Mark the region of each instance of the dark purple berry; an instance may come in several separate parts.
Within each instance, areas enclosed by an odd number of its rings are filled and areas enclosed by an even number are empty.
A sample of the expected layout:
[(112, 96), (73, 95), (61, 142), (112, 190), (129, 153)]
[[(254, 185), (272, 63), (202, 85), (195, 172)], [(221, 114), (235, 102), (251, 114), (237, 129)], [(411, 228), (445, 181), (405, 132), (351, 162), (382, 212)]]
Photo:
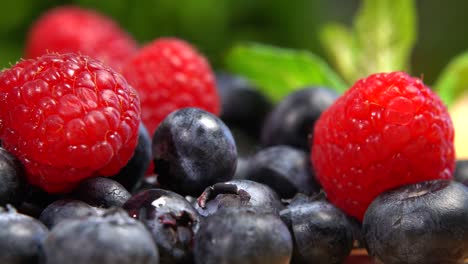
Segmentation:
[(266, 148), (256, 153), (249, 161), (249, 167), (247, 171), (247, 179), (265, 184), (272, 188), (283, 198), (291, 198), (298, 193), (310, 195), (320, 192), (320, 187), (316, 180), (311, 168), (310, 161), (310, 153), (288, 146), (281, 145)]
[(216, 79), (217, 85), (221, 100), (222, 105), (220, 118), (231, 128), (237, 127), (241, 129), (254, 138), (258, 138), (261, 126), (266, 116), (272, 108), (272, 105), (265, 96), (264, 96), (244, 78), (226, 73), (216, 73)]
[(74, 189), (72, 195), (75, 199), (80, 200), (87, 203), (92, 206), (103, 208), (116, 207), (121, 207), (132, 195), (119, 183), (111, 179), (102, 177), (97, 177), (95, 178), (90, 178), (83, 181)]
[(257, 208), (267, 209), (275, 213), (279, 213), (284, 207), (278, 195), (268, 186), (260, 183), (248, 180), (232, 180), (227, 182), (214, 184), (213, 186), (209, 187), (202, 193), (198, 199), (198, 210), (201, 215), (206, 216), (210, 215), (223, 208), (230, 207), (243, 207), (247, 206)]
[(218, 182), (222, 182), (231, 179), (235, 171), (237, 162), (237, 153), (235, 143), (230, 131), (221, 120), (212, 114), (198, 108), (185, 108), (174, 112), (167, 116), (157, 129), (153, 137), (153, 154), (155, 169), (159, 182), (162, 187), (184, 195), (198, 196), (206, 187)]
[(288, 226), (291, 232), (293, 238), (294, 244), (293, 263), (303, 263), (334, 264), (343, 263), (345, 259), (350, 253), (353, 246), (353, 232), (352, 227), (346, 215), (346, 214), (327, 201), (323, 200), (292, 202), (288, 207), (280, 213), (282, 219)]
[(0, 208), (0, 263), (9, 264), (33, 264), (38, 263), (40, 243), (47, 237), (48, 229), (43, 224), (35, 219), (25, 215), (17, 213), (13, 208), (9, 208), (7, 212), (2, 208)]
[(63, 221), (52, 229), (48, 237), (43, 244), (43, 255), (44, 263), (51, 264), (77, 263), (82, 264), (154, 264), (159, 263), (158, 251), (151, 235), (142, 223), (130, 217), (123, 211), (111, 210), (102, 216), (95, 216), (80, 220), (73, 220)]
[(337, 93), (330, 89), (319, 87), (307, 87), (290, 94), (277, 105), (268, 116), (263, 126), (262, 130), (261, 141), (264, 146), (281, 145), (289, 145), (309, 151), (309, 138), (311, 141), (312, 132), (315, 124), (322, 112), (328, 108), (338, 97)]
[(291, 235), (286, 226), (281, 220), (278, 215), (270, 212), (265, 212), (258, 208), (244, 207), (230, 207), (218, 211), (202, 220), (199, 231), (196, 235), (194, 252), (196, 264), (217, 264), (221, 263), (238, 264), (286, 264), (290, 262), (293, 247), (292, 242)]
[(19, 206), (22, 202), (26, 194), (27, 188), (26, 180), (25, 171), (24, 167), (19, 160), (6, 150), (0, 146), (0, 206), (4, 206), (8, 204)]
[(125, 203), (123, 207), (131, 217), (139, 220), (145, 224), (152, 233), (160, 252), (161, 263), (190, 263), (193, 258), (193, 238), (198, 229), (199, 223), (199, 215), (192, 205), (183, 197), (171, 191), (160, 189), (149, 189), (136, 194)]
[(138, 139), (138, 143), (135, 149), (134, 154), (127, 164), (127, 165), (122, 168), (119, 173), (110, 178), (116, 181), (123, 185), (128, 191), (133, 192), (143, 180), (145, 176), (147, 170), (152, 160), (151, 155), (151, 138), (145, 126), (140, 122)]
[(39, 220), (47, 226), (47, 227), (52, 228), (62, 221), (72, 219), (83, 219), (92, 216), (98, 215), (98, 210), (84, 202), (76, 200), (66, 199), (61, 199), (63, 200), (58, 200), (52, 203), (44, 209), (40, 215)]
[(468, 257), (468, 188), (458, 182), (443, 180), (433, 180), (404, 186), (381, 194), (371, 203), (364, 216), (362, 230), (369, 254), (377, 258), (386, 264), (406, 263), (410, 264), (417, 263), (441, 263), (448, 264), (463, 263), (463, 259)]

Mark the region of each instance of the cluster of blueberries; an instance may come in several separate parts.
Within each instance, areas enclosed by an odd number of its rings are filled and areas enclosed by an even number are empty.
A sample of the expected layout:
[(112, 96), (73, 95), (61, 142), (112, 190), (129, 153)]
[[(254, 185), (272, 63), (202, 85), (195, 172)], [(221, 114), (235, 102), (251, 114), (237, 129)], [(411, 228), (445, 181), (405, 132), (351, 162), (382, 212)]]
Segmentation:
[[(0, 148), (0, 205), (4, 206), (0, 211), (0, 264), (32, 263), (55, 264), (72, 263), (103, 264), (151, 264), (164, 263), (231, 264), (343, 263), (354, 247), (364, 247), (385, 263), (458, 263), (468, 256), (468, 189), (461, 183), (445, 181), (432, 181), (406, 186), (383, 194), (372, 203), (362, 224), (348, 216), (326, 200), (326, 195), (322, 192), (310, 166), (310, 131), (321, 112), (334, 102), (338, 95), (331, 90), (317, 87), (308, 87), (293, 93), (274, 107), (243, 79), (225, 73), (216, 75), (224, 109), (220, 118), (200, 109), (186, 108), (171, 113), (161, 124), (151, 139), (144, 126), (140, 126), (139, 141), (133, 157), (117, 176), (106, 178), (98, 177), (85, 180), (70, 193), (65, 195), (49, 194), (26, 184), (22, 164), (8, 152)], [(456, 178), (468, 184), (468, 162), (458, 161)], [(154, 175), (145, 175), (150, 162), (154, 164)], [(402, 218), (405, 213), (415, 211), (414, 218)]]

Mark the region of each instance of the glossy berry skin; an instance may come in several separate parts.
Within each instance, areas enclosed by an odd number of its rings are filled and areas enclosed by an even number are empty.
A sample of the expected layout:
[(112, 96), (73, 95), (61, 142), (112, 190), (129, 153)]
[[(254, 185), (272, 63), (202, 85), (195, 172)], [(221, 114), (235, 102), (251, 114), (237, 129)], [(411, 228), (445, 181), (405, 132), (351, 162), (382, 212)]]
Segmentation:
[(285, 98), (273, 109), (264, 122), (261, 133), (261, 142), (264, 146), (283, 145), (288, 145), (308, 151), (310, 151), (310, 144), (314, 125), (323, 111), (330, 107), (334, 101), (338, 98), (338, 94), (334, 91), (330, 89), (322, 87), (305, 87), (292, 93)]
[(38, 219), (45, 225), (49, 228), (53, 228), (55, 226), (59, 223), (65, 220), (80, 219), (84, 219), (91, 216), (96, 216), (100, 213), (97, 210), (84, 202), (76, 200), (70, 199), (61, 199), (52, 203), (43, 210)]
[(264, 96), (251, 84), (247, 80), (242, 77), (223, 72), (218, 72), (216, 75), (216, 81), (221, 101), (221, 113), (220, 118), (230, 127), (237, 127), (242, 129), (255, 138), (259, 137), (261, 126), (266, 116), (270, 111), (272, 107), (271, 102)]
[(102, 177), (97, 177), (84, 180), (73, 190), (72, 195), (75, 199), (85, 202), (92, 206), (101, 208), (120, 207), (131, 197), (131, 194), (119, 183), (111, 179), (106, 178)]
[(237, 163), (237, 152), (234, 140), (230, 131), (222, 121), (211, 113), (195, 108), (185, 108), (171, 113), (160, 125), (153, 136), (152, 151), (156, 174), (158, 174), (158, 180), (162, 187), (184, 195), (198, 196), (205, 188), (215, 183), (229, 180), (234, 175)]
[(262, 264), (266, 263), (275, 264), (286, 264), (290, 263), (292, 252), (292, 242), (291, 235), (286, 226), (277, 215), (270, 212), (261, 212), (258, 208), (254, 209), (249, 207), (229, 207), (221, 210), (209, 216), (202, 221), (198, 232), (195, 239), (195, 247), (194, 252), (196, 264), (215, 264), (219, 263), (234, 264)]
[(315, 125), (314, 138), (311, 157), (317, 177), (327, 194), (329, 200), (348, 214), (362, 221), (365, 210), (375, 197), (384, 191), (407, 184), (434, 179), (451, 179), (455, 163), (453, 139), (454, 132), (451, 120), (446, 108), (438, 96), (422, 83), (420, 79), (414, 78), (403, 72), (375, 74), (358, 81), (328, 109), (323, 113)]
[(292, 204), (280, 213), (282, 219), (288, 226), (292, 235), (294, 244), (293, 263), (339, 264), (344, 262), (345, 258), (349, 255), (353, 246), (353, 232), (352, 227), (346, 215), (340, 210), (326, 200), (318, 200), (297, 204)]
[(123, 207), (130, 216), (143, 222), (149, 229), (159, 249), (161, 259), (161, 263), (190, 263), (193, 259), (193, 243), (194, 235), (198, 230), (200, 218), (197, 212), (189, 202), (183, 197), (173, 192), (161, 189), (150, 189), (138, 193), (125, 203)]
[(201, 215), (206, 216), (213, 214), (222, 208), (231, 207), (244, 207), (248, 206), (254, 208), (260, 208), (263, 210), (267, 210), (278, 214), (284, 207), (279, 197), (276, 192), (266, 185), (256, 182), (248, 180), (231, 180), (231, 181), (215, 184), (205, 189), (198, 199), (198, 205), (197, 209)]
[(203, 109), (217, 115), (220, 113), (220, 101), (216, 87), (215, 78), (208, 61), (193, 47), (188, 43), (180, 39), (174, 38), (159, 38), (141, 48), (130, 60), (124, 68), (123, 73), (129, 83), (137, 89), (141, 98), (142, 112), (142, 119), (148, 130), (151, 136), (159, 124), (167, 115), (176, 110), (187, 107), (195, 107)]
[(250, 160), (246, 179), (262, 183), (267, 185), (277, 192), (283, 199), (291, 198), (298, 193), (310, 195), (320, 192), (320, 187), (316, 180), (310, 165), (309, 153), (300, 149), (284, 145), (279, 145), (262, 149), (253, 156)]
[(415, 264), (424, 263), (445, 263), (449, 264), (462, 263), (468, 256), (468, 188), (462, 184), (454, 181), (442, 180), (432, 180), (404, 186), (381, 194), (371, 204), (365, 214), (362, 229), (369, 254), (376, 257), (386, 264), (401, 263)]
[(0, 208), (0, 263), (11, 264), (31, 264), (38, 263), (39, 251), (40, 244), (48, 236), (48, 230), (42, 223), (31, 217), (17, 213), (14, 209), (10, 208), (8, 212)]
[(64, 6), (49, 10), (42, 15), (30, 28), (27, 38), (25, 53), (26, 58), (33, 59), (48, 53), (58, 52), (59, 53), (67, 53), (72, 52), (90, 56), (101, 61), (117, 70), (121, 70), (123, 65), (137, 50), (137, 43), (110, 18), (95, 11), (81, 8), (74, 6)]
[(68, 192), (81, 180), (94, 176), (108, 176), (116, 174), (130, 159), (137, 143), (140, 114), (139, 98), (136, 92), (121, 75), (98, 61), (86, 56), (70, 53), (66, 54), (48, 54), (33, 60), (23, 60), (0, 73), (0, 135), (3, 147), (17, 157), (25, 166), (29, 183), (39, 186), (49, 192)]
[(149, 167), (152, 162), (151, 143), (151, 138), (144, 124), (140, 123), (138, 135), (138, 142), (132, 157), (124, 167), (115, 175), (110, 178), (118, 182), (124, 186), (128, 191), (132, 192), (141, 185), (144, 178)]
[(26, 195), (27, 190), (25, 170), (24, 167), (19, 160), (6, 150), (0, 146), (0, 206), (5, 206), (9, 204), (17, 206), (21, 204)]
[(96, 216), (81, 220), (70, 220), (62, 222), (53, 228), (42, 246), (43, 250), (44, 263), (51, 264), (58, 264), (69, 263), (86, 264), (152, 264), (159, 263), (159, 254), (151, 235), (142, 223), (128, 216), (125, 212), (112, 210), (101, 216)]

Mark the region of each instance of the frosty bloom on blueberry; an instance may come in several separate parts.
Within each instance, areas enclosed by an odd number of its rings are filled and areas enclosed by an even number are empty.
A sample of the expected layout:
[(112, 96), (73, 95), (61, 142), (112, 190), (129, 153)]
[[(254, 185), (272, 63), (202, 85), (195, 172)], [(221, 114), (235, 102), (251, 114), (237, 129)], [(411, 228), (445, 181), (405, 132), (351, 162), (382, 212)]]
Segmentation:
[(449, 113), (437, 95), (424, 85), (422, 81), (403, 72), (375, 74), (360, 80), (323, 113), (315, 125), (311, 158), (318, 178), (327, 194), (329, 200), (350, 215), (362, 220), (365, 211), (374, 198), (384, 191), (408, 184), (435, 179), (451, 179), (455, 167), (454, 132)]
[(140, 118), (140, 101), (136, 92), (119, 73), (90, 57), (70, 53), (68, 54), (48, 54), (36, 59), (24, 60), (0, 73), (0, 136), (3, 147), (16, 156), (25, 166), (29, 183), (39, 186), (49, 192), (65, 192), (70, 190), (81, 180), (94, 176), (108, 176), (116, 174), (130, 159), (137, 143)]

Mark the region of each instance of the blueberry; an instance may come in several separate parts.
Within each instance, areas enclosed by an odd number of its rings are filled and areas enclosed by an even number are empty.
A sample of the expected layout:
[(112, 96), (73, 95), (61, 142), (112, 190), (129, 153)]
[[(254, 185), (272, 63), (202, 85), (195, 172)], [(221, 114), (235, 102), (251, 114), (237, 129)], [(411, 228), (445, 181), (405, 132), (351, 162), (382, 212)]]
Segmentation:
[(258, 138), (252, 136), (247, 133), (243, 130), (237, 127), (235, 127), (231, 125), (232, 126), (228, 126), (232, 134), (235, 141), (238, 154), (238, 156), (241, 156), (246, 157), (253, 154), (260, 149), (261, 149), (261, 145)]
[(35, 218), (38, 218), (44, 209), (53, 202), (58, 200), (62, 198), (62, 195), (56, 194), (52, 194), (48, 193), (41, 189), (35, 186), (29, 186), (26, 195), (22, 204), (18, 209), (19, 212), (26, 214)]
[(291, 235), (286, 226), (276, 214), (264, 212), (257, 208), (245, 207), (231, 207), (220, 210), (214, 214), (207, 217), (201, 222), (199, 230), (195, 238), (195, 247), (194, 252), (196, 264), (216, 264), (220, 263), (233, 264), (284, 264), (289, 263), (292, 253), (292, 242)]
[(468, 188), (462, 184), (453, 181), (441, 180), (433, 180), (404, 186), (381, 194), (373, 201), (365, 213), (362, 229), (369, 254), (376, 257), (386, 264), (401, 263), (442, 263), (446, 264), (455, 263), (463, 263), (463, 259), (468, 257)]
[(252, 137), (254, 138), (258, 138), (260, 131), (261, 125), (272, 107), (272, 103), (244, 78), (226, 73), (218, 72), (216, 76), (217, 85), (221, 100), (222, 105), (220, 118), (231, 128), (236, 127), (240, 128)]
[(206, 187), (218, 182), (222, 182), (231, 179), (235, 171), (237, 160), (237, 153), (235, 143), (231, 133), (224, 123), (214, 115), (203, 110), (195, 108), (185, 108), (174, 112), (167, 116), (157, 129), (153, 137), (153, 154), (155, 169), (159, 182), (163, 188), (172, 190), (183, 195), (189, 195), (198, 196)]
[(38, 219), (48, 227), (52, 228), (59, 223), (65, 220), (72, 219), (81, 219), (86, 218), (90, 216), (94, 216), (98, 215), (98, 211), (94, 208), (87, 204), (81, 201), (68, 199), (61, 199), (63, 200), (58, 200), (52, 203), (43, 210)]
[(280, 145), (289, 145), (306, 150), (310, 150), (309, 142), (313, 129), (315, 123), (323, 111), (327, 109), (338, 97), (337, 93), (330, 89), (319, 87), (307, 87), (290, 94), (277, 105), (268, 116), (263, 126), (261, 136), (261, 141), (265, 146)]
[(16, 206), (20, 205), (24, 198), (27, 190), (26, 187), (26, 179), (24, 167), (18, 159), (6, 150), (0, 146), (0, 206), (4, 206), (8, 204), (11, 204)]
[(97, 177), (95, 178), (90, 178), (83, 181), (74, 189), (72, 195), (75, 199), (80, 200), (87, 203), (92, 206), (104, 208), (115, 207), (119, 207), (123, 205), (132, 195), (119, 183), (111, 179), (106, 178), (102, 177)]
[(10, 207), (7, 212), (0, 207), (0, 263), (11, 264), (31, 264), (38, 263), (39, 249), (41, 242), (47, 237), (48, 229), (40, 222), (35, 219), (25, 215), (17, 213), (14, 209)]
[(124, 204), (123, 208), (127, 211), (130, 216), (143, 222), (149, 229), (153, 235), (160, 252), (161, 263), (189, 263), (193, 258), (193, 238), (198, 229), (199, 223), (199, 215), (192, 205), (183, 197), (171, 191), (160, 189), (149, 189), (136, 194)]
[(249, 158), (239, 156), (237, 160), (237, 164), (235, 173), (234, 174), (232, 179), (240, 180), (241, 179), (245, 179), (247, 178), (247, 174), (249, 167)]
[(343, 263), (345, 259), (350, 253), (353, 246), (353, 232), (352, 227), (345, 213), (344, 213), (326, 200), (301, 200), (301, 202), (293, 202), (284, 210), (280, 214), (282, 219), (288, 226), (291, 232), (293, 238), (294, 244), (293, 263), (301, 263), (334, 264)]
[(234, 180), (226, 182), (214, 184), (213, 186), (209, 187), (198, 197), (199, 213), (204, 216), (210, 215), (222, 208), (231, 207), (239, 207), (250, 206), (256, 208), (264, 208), (276, 213), (279, 213), (284, 207), (278, 195), (269, 187), (263, 184), (247, 180)]
[(110, 178), (118, 182), (124, 186), (128, 191), (133, 192), (143, 180), (147, 170), (151, 162), (151, 138), (145, 126), (140, 122), (138, 139), (138, 143), (135, 149), (134, 154), (127, 164), (116, 175)]
[(155, 264), (159, 263), (158, 251), (151, 235), (142, 223), (128, 216), (125, 212), (116, 210), (111, 210), (102, 216), (95, 216), (80, 220), (71, 220), (63, 221), (52, 229), (49, 235), (42, 245), (44, 263), (49, 264), (78, 263), (76, 264)]
[(468, 160), (458, 160), (457, 159), (456, 164), (454, 175), (453, 175), (456, 181), (463, 183), (468, 186)]
[(277, 192), (283, 198), (291, 198), (299, 192), (309, 195), (319, 193), (320, 187), (316, 180), (311, 168), (310, 161), (310, 156), (308, 152), (288, 146), (281, 145), (266, 148), (256, 153), (249, 162), (249, 167), (247, 173), (247, 179), (259, 182), (267, 185)]

